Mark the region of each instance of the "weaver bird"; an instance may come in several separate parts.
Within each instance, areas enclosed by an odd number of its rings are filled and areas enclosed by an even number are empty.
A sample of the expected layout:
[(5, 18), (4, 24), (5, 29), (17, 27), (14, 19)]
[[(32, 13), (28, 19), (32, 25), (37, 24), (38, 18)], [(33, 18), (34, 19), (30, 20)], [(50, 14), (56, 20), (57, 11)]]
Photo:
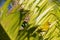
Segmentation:
[(39, 27), (38, 26), (38, 31), (40, 31), (44, 32), (48, 31), (48, 30), (50, 27), (49, 28), (50, 24), (48, 21), (46, 22), (42, 25)]

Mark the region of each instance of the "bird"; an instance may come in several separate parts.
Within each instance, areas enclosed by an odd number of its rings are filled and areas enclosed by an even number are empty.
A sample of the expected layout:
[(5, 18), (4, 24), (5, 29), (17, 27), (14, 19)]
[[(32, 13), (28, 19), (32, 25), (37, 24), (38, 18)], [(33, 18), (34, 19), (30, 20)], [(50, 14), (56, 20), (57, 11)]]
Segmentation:
[(39, 31), (44, 32), (49, 31), (47, 30), (51, 27), (48, 26), (50, 26), (50, 22), (46, 21), (48, 22), (46, 22), (39, 27), (38, 30)]

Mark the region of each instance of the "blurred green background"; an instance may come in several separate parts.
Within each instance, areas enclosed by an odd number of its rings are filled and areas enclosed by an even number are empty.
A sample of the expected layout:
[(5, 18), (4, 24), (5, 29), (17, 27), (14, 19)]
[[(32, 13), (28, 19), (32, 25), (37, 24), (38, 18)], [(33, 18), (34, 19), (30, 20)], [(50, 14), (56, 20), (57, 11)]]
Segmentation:
[(0, 40), (60, 40), (60, 0), (0, 0)]

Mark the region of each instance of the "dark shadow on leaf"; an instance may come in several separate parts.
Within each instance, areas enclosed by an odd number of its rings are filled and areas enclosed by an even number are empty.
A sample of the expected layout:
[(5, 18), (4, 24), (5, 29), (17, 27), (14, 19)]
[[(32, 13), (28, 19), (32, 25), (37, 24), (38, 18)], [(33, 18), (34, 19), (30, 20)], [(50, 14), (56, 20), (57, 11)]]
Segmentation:
[(10, 40), (9, 36), (7, 34), (3, 28), (2, 27), (0, 23), (0, 40)]

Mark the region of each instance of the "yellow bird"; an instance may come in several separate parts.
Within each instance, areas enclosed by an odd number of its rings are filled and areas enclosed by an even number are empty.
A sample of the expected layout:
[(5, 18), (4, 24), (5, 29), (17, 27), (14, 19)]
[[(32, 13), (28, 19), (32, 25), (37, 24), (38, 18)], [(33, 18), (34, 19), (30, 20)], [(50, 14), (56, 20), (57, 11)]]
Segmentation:
[(38, 28), (40, 31), (44, 32), (48, 31), (50, 24), (49, 22), (46, 22)]

